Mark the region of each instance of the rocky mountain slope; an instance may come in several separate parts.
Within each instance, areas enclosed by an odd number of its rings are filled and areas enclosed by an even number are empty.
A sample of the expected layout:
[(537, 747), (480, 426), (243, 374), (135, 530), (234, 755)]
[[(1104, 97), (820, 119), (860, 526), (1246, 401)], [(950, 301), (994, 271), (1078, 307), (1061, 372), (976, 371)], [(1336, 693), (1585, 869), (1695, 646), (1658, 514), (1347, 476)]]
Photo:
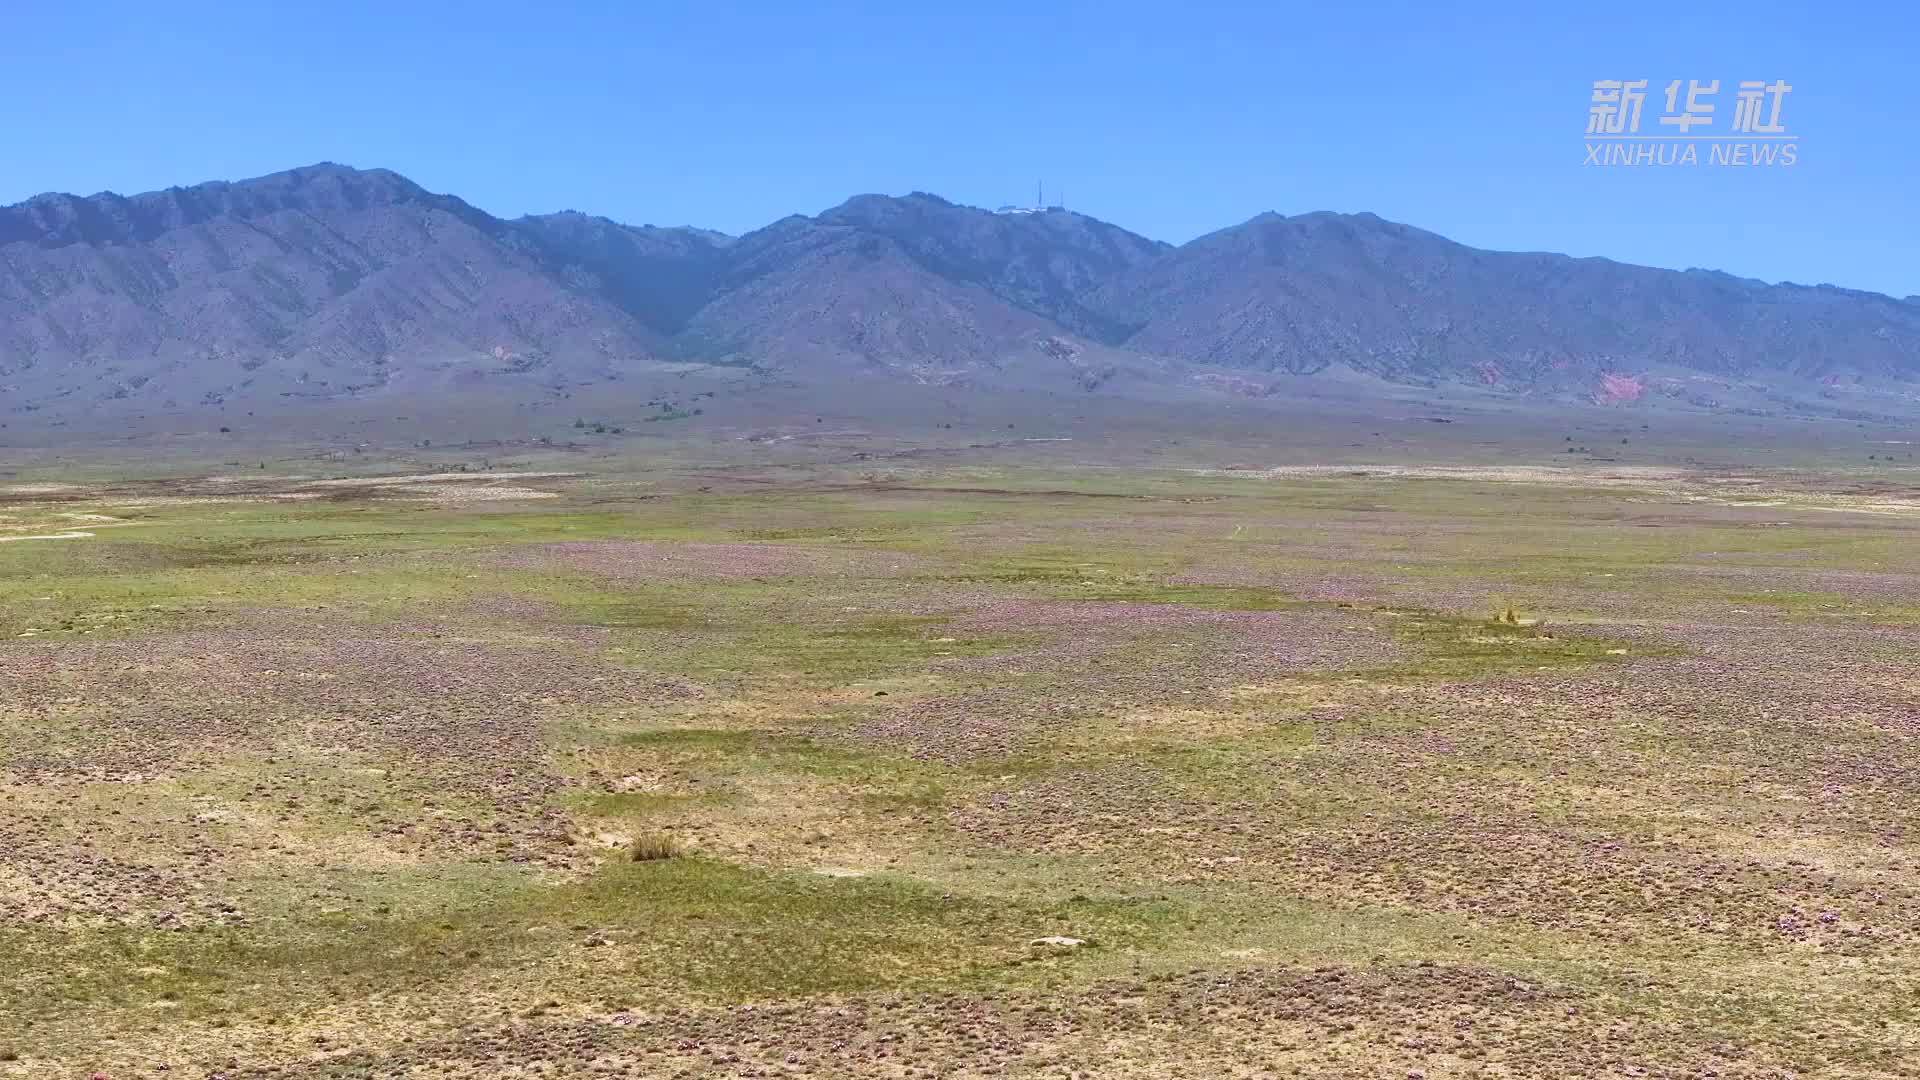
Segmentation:
[(1708, 271), (1675, 272), (1551, 254), (1482, 251), (1368, 214), (1313, 213), (1290, 217), (1268, 214), (1200, 239), (1103, 284), (1089, 300), (1101, 310), (1136, 321), (1122, 340), (1130, 347), (1254, 370), (1308, 374), (1342, 366), (1392, 379), (1461, 379), (1521, 387), (1592, 384), (1606, 373), (1629, 377), (1652, 373), (1749, 379), (1774, 374), (1810, 379), (1909, 378), (1920, 376), (1920, 302), (1828, 287), (1773, 286)]
[(1655, 393), (1707, 407), (1809, 394), (1844, 399), (1866, 386), (1880, 399), (1909, 399), (1920, 380), (1920, 301), (1824, 287), (1773, 286), (1706, 271), (1673, 272), (1557, 255), (1482, 251), (1369, 215), (1264, 215), (1176, 248), (1064, 209), (1007, 215), (953, 204), (932, 195), (860, 196), (813, 217), (793, 216), (738, 238), (692, 228), (634, 227), (576, 212), (503, 220), (389, 172), (325, 164), (260, 178), (131, 196), (42, 196), (0, 211), (0, 412), (59, 412), (356, 398), (483, 385), (532, 398), (687, 365), (806, 378), (1099, 389), (1124, 372), (1135, 389), (1161, 384), (1272, 394), (1284, 376), (1349, 374), (1407, 383), (1625, 403)]
[(182, 406), (240, 396), (250, 399), (337, 397), (496, 372), (567, 378), (592, 377), (654, 354), (660, 336), (623, 310), (584, 294), (554, 272), (517, 230), (453, 198), (429, 194), (394, 173), (321, 166), (236, 184), (210, 184), (133, 197), (44, 196), (0, 212), (0, 392), (9, 408), (87, 407), (118, 400)]

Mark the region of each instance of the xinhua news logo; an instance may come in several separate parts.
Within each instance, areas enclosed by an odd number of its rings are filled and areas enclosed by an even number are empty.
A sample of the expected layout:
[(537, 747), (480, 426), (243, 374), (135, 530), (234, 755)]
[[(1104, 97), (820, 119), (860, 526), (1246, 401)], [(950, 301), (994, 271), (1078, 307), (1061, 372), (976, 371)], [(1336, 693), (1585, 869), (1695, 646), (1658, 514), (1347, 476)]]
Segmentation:
[(1788, 132), (1783, 107), (1794, 87), (1783, 80), (1736, 83), (1730, 113), (1718, 114), (1716, 98), (1721, 95), (1721, 81), (1673, 80), (1664, 89), (1664, 108), (1655, 125), (1643, 134), (1641, 124), (1649, 80), (1597, 80), (1593, 82), (1585, 138), (1586, 166), (1699, 166), (1790, 167), (1798, 161), (1797, 135)]

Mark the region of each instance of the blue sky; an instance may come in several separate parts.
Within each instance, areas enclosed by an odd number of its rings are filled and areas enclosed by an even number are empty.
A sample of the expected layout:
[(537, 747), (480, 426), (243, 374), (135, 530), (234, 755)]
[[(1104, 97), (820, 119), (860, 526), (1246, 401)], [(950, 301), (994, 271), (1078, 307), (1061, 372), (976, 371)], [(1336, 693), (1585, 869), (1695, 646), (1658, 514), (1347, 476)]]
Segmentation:
[[(23, 4), (9, 12), (0, 42), (0, 99), (5, 101), (0, 204), (49, 190), (133, 192), (331, 160), (393, 169), (503, 216), (573, 207), (634, 223), (699, 224), (738, 233), (794, 212), (814, 213), (858, 192), (928, 191), (988, 207), (1029, 197), (1039, 176), (1077, 209), (1177, 243), (1265, 211), (1368, 210), (1481, 246), (1598, 255), (1670, 267), (1706, 266), (1762, 278), (1920, 294), (1920, 112), (1920, 15), (1913, 4), (1642, 3), (1473, 5), (915, 4), (136, 4)], [(1593, 80), (1648, 78), (1644, 131), (1654, 131), (1668, 80), (1720, 79), (1723, 125), (1739, 79), (1787, 80), (1784, 122), (1800, 139), (1794, 168), (1595, 168), (1584, 165), (1583, 133)]]

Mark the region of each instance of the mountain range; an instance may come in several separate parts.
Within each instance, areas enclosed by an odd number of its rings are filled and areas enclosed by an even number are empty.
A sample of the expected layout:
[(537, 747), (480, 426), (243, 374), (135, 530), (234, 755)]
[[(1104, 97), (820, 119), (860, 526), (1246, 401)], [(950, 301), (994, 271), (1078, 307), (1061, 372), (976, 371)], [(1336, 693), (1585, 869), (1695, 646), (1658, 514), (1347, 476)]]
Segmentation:
[(1480, 250), (1369, 214), (1265, 214), (1176, 247), (1060, 207), (988, 212), (927, 194), (859, 196), (815, 216), (791, 216), (739, 237), (695, 228), (632, 226), (573, 211), (505, 220), (386, 171), (322, 164), (263, 177), (134, 195), (44, 195), (0, 210), (0, 412), (48, 415), (308, 403), (488, 387), (536, 399), (658, 372), (699, 370), (857, 385), (862, 382), (1036, 388), (1071, 394), (1185, 392), (1271, 397), (1309, 376), (1552, 400), (1862, 414), (1920, 400), (1920, 301), (1824, 286), (1773, 285), (1710, 271), (1666, 271), (1593, 258)]

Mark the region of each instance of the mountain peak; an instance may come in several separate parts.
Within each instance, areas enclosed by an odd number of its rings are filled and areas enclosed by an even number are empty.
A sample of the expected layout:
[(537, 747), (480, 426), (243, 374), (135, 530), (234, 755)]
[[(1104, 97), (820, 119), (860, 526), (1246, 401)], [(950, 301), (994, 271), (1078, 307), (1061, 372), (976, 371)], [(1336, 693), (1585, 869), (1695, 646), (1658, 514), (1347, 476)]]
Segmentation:
[(321, 201), (323, 205), (333, 205), (331, 199), (358, 206), (399, 203), (434, 198), (424, 188), (399, 173), (383, 168), (361, 169), (332, 162), (321, 162), (230, 183), (213, 182), (183, 189), (171, 188), (161, 194), (180, 192), (209, 195), (219, 192), (234, 192), (268, 202), (301, 198)]
[(928, 193), (916, 191), (904, 196), (895, 196), (873, 193), (857, 195), (819, 214), (815, 220), (840, 224), (877, 224), (919, 219), (928, 215), (970, 210)]
[(455, 198), (431, 195), (400, 174), (384, 169), (362, 170), (328, 161), (238, 181), (215, 181), (128, 196), (107, 192), (85, 197), (48, 193), (0, 210), (0, 244), (28, 242), (48, 249), (78, 244), (113, 246), (147, 242), (169, 231), (227, 217), (246, 221), (281, 211), (330, 212), (425, 201), (465, 216), (478, 213)]

